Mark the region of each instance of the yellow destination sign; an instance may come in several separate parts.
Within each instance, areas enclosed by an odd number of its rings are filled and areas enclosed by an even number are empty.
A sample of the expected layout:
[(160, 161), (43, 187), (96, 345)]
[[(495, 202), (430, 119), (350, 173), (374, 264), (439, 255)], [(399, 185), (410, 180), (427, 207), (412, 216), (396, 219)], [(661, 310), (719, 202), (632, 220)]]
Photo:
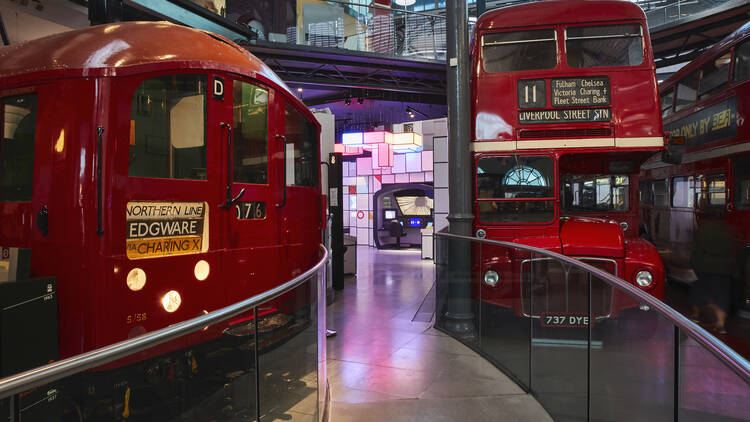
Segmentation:
[(136, 259), (198, 253), (202, 252), (202, 237), (198, 236), (188, 236), (184, 237), (154, 238), (132, 239), (128, 239), (126, 245), (126, 251), (128, 259)]

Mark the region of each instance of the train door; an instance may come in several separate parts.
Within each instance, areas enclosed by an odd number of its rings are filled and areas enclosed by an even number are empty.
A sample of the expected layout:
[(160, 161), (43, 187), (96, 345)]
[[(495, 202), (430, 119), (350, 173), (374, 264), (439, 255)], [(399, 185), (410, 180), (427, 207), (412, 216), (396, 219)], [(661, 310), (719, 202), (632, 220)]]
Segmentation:
[(320, 168), (320, 135), (316, 125), (291, 103), (285, 100), (283, 108), (284, 119), (283, 154), (284, 169), (283, 180), (284, 191), (280, 208), (282, 241), (284, 247), (282, 253), (282, 261), (290, 277), (296, 276), (314, 264), (320, 252), (316, 246), (320, 244), (321, 216), (322, 211), (319, 174)]
[(103, 166), (105, 185), (103, 211), (105, 219), (112, 221), (103, 227), (102, 239), (110, 244), (115, 283), (101, 283), (110, 301), (101, 305), (113, 320), (100, 322), (100, 345), (108, 344), (212, 311), (222, 306), (226, 300), (221, 269), (224, 249), (222, 227), (222, 147), (225, 133), (218, 123), (222, 108), (210, 95), (210, 74), (169, 71), (114, 79), (103, 97), (110, 102), (109, 119), (102, 127), (105, 162)]
[(734, 282), (732, 296), (735, 306), (746, 313), (750, 308), (750, 224), (747, 223), (750, 219), (750, 156), (732, 157), (731, 177), (729, 185), (731, 201), (728, 206), (727, 225), (737, 238), (738, 252), (737, 258), (739, 279)]
[[(226, 224), (223, 235), (226, 241), (225, 268), (230, 302), (241, 300), (269, 289), (286, 280), (279, 272), (280, 237), (278, 210), (278, 193), (279, 163), (272, 159), (281, 149), (279, 133), (282, 114), (277, 103), (275, 90), (251, 80), (227, 77), (223, 80), (216, 78), (214, 84), (215, 97), (223, 84), (224, 105), (222, 122), (225, 140), (231, 137), (231, 141), (224, 143), (224, 170), (221, 179), (225, 190), (224, 204), (219, 211), (225, 216)], [(231, 150), (226, 149), (231, 144)]]

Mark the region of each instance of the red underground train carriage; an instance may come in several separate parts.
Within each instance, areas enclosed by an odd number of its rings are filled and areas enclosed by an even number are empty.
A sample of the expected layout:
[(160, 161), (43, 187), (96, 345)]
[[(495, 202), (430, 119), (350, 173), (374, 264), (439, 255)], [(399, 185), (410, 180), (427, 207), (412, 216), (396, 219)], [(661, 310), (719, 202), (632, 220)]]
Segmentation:
[[(502, 8), (485, 13), (478, 19), (472, 46), (472, 144), (474, 176), (474, 229), (480, 237), (531, 245), (575, 257), (630, 282), (660, 299), (665, 295), (663, 264), (654, 246), (638, 237), (638, 170), (642, 162), (664, 149), (654, 64), (644, 12), (636, 5), (625, 1), (572, 1), (537, 2)], [(588, 312), (588, 279), (549, 260), (503, 249), (484, 246), (474, 268), (477, 274), (475, 293), (484, 304), (492, 304), (551, 325)], [(598, 282), (591, 292), (592, 313), (599, 319), (613, 316), (638, 304)], [(546, 275), (530, 286), (532, 273)]]
[[(201, 315), (267, 290), (293, 278), (317, 262), (323, 224), (320, 185), (320, 126), (306, 107), (266, 65), (233, 42), (207, 32), (163, 22), (127, 22), (75, 30), (0, 49), (0, 96), (2, 100), (2, 142), (0, 149), (0, 245), (9, 251), (30, 250), (30, 277), (55, 277), (58, 297), (59, 358), (66, 358)], [(226, 325), (199, 333), (178, 347), (223, 333)], [(288, 301), (270, 305), (258, 313), (283, 313)]]

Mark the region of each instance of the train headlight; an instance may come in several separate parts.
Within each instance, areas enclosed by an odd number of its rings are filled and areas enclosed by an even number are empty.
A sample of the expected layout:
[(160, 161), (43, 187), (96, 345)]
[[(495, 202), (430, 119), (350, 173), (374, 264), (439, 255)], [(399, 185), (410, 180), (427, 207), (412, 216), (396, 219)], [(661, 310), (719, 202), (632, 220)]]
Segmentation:
[(178, 309), (181, 304), (181, 298), (178, 292), (174, 290), (171, 290), (162, 297), (161, 302), (165, 310), (170, 313), (174, 312)]
[(209, 275), (210, 271), (210, 266), (208, 262), (204, 260), (199, 260), (196, 264), (194, 268), (194, 275), (198, 281), (202, 281), (206, 280)]
[(146, 282), (146, 272), (139, 268), (133, 268), (128, 274), (126, 279), (126, 283), (129, 289), (133, 291), (139, 291), (145, 286)]
[(651, 286), (653, 282), (653, 276), (649, 271), (643, 270), (636, 273), (635, 280), (638, 285), (643, 288), (646, 288)]
[(499, 275), (496, 271), (492, 270), (488, 270), (484, 275), (484, 283), (491, 287), (494, 287), (499, 281)]

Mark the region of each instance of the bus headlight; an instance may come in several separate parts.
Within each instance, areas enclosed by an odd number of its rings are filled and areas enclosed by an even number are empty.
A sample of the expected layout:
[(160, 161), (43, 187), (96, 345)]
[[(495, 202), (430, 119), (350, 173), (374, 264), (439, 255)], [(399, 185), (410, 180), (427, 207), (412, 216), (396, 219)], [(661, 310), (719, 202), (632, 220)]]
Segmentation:
[(484, 283), (491, 287), (494, 287), (499, 281), (499, 276), (497, 272), (492, 270), (488, 270), (484, 275)]
[(653, 282), (653, 276), (649, 271), (643, 270), (637, 273), (635, 279), (636, 283), (642, 288), (646, 288), (651, 286)]

